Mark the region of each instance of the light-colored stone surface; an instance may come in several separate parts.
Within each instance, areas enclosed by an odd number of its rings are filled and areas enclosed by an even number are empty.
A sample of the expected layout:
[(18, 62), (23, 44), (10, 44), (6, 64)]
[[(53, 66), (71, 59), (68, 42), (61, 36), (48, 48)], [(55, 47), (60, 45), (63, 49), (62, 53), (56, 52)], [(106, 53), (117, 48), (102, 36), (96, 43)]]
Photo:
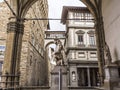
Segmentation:
[[(7, 33), (6, 32), (7, 28), (6, 25), (7, 27), (8, 18), (5, 17), (9, 17), (9, 10), (7, 6), (3, 1), (1, 4), (0, 2), (0, 46), (4, 46), (6, 49), (6, 43)], [(1, 54), (0, 59), (0, 64), (1, 62), (2, 64), (4, 60), (4, 55), (2, 56)], [(1, 67), (2, 67), (1, 69), (0, 67), (0, 71), (1, 73), (3, 68), (3, 63), (2, 65), (2, 66), (0, 66)], [(4, 52), (3, 53), (5, 54), (5, 50), (3, 50)], [(3, 13), (4, 13), (4, 14), (3, 15)], [(0, 81), (1, 81), (1, 80), (0, 79)]]
[[(94, 82), (94, 86), (97, 86), (97, 81), (95, 81), (96, 78), (95, 77), (97, 77), (97, 73), (96, 75), (95, 73), (99, 72), (97, 71), (98, 65), (97, 51), (96, 44), (96, 38), (94, 25), (94, 21), (80, 20), (69, 20), (65, 22), (66, 28), (66, 36), (65, 45), (64, 43), (67, 53), (67, 60), (69, 67), (68, 74), (69, 72), (68, 78), (69, 76), (69, 85), (72, 87), (86, 86), (90, 86), (91, 87), (93, 82)], [(77, 10), (76, 7), (70, 7), (64, 6), (66, 7), (63, 7), (62, 19), (64, 19), (60, 21), (63, 21), (62, 23), (64, 24), (64, 21), (67, 17), (68, 18), (80, 19), (83, 18), (93, 18), (93, 17), (90, 12), (85, 12), (87, 11), (87, 7), (81, 10), (80, 11), (81, 7), (77, 7)], [(93, 75), (93, 73), (91, 77), (90, 74), (90, 70), (92, 68), (96, 69), (94, 73), (94, 76)], [(81, 73), (83, 72), (82, 69), (86, 69), (86, 74)], [(88, 79), (85, 80), (84, 76), (86, 75)], [(91, 41), (91, 37), (92, 35), (92, 39)], [(92, 80), (92, 78), (94, 78), (94, 80)], [(85, 17), (88, 16), (90, 17)], [(66, 9), (66, 13), (65, 11)], [(87, 81), (87, 85), (86, 83)]]
[(7, 26), (6, 28), (7, 24), (9, 15), (9, 10), (7, 6), (3, 1), (1, 4), (0, 2), (0, 45), (6, 45), (6, 41), (5, 41), (7, 37), (7, 32), (6, 34)]
[[(48, 83), (48, 79), (47, 64), (46, 60), (44, 60), (44, 32), (47, 28), (48, 21), (39, 21), (35, 20), (37, 21), (25, 21), (24, 36), (23, 34), (22, 45), (21, 55), (20, 66), (20, 85), (22, 86), (26, 85), (29, 86), (34, 85), (32, 86), (41, 85), (46, 85), (44, 84)], [(6, 45), (7, 32), (7, 24), (9, 21), (8, 19), (10, 14), (9, 10), (6, 4), (4, 3), (0, 3), (0, 45)], [(48, 9), (47, 2), (48, 1), (44, 0), (44, 2), (41, 0), (36, 3), (31, 7), (26, 16), (26, 18), (47, 18), (48, 14)], [(8, 38), (11, 38), (12, 41), (12, 33), (10, 34), (9, 34)], [(11, 44), (12, 46), (12, 42), (10, 41), (9, 41), (11, 43), (7, 43), (10, 45)], [(7, 53), (11, 53), (10, 52), (8, 52), (13, 50), (9, 50)], [(9, 65), (11, 63), (9, 63), (5, 65)], [(12, 48), (8, 48), (10, 49)]]
[(111, 53), (112, 57), (112, 59), (113, 63), (115, 61), (120, 60), (120, 49), (119, 51), (120, 45), (120, 38), (119, 40), (120, 33), (120, 29), (119, 31), (120, 27), (120, 11), (119, 13), (120, 7), (119, 3), (120, 1), (118, 0), (110, 0), (112, 1), (107, 0), (103, 0), (103, 4), (102, 2), (103, 6), (102, 9), (103, 13), (103, 17), (104, 23), (105, 34), (106, 40), (110, 48)]
[[(40, 85), (45, 85), (47, 81), (47, 65), (45, 60), (44, 59), (44, 32), (47, 28), (47, 21), (41, 21), (43, 20), (39, 21), (35, 20), (36, 21), (25, 21), (25, 26), (23, 39), (22, 46), (21, 60), (20, 67), (21, 74), (20, 83), (23, 87), (25, 85), (29, 86), (31, 85), (35, 86)], [(46, 12), (47, 8), (45, 8), (41, 7), (48, 4), (47, 3), (43, 4), (44, 3), (39, 3), (41, 2), (43, 1), (39, 1), (37, 2), (32, 6), (28, 12), (28, 15), (27, 13), (26, 18), (46, 18), (42, 16), (47, 16), (47, 14), (48, 13), (44, 13), (42, 12)], [(38, 9), (40, 8), (43, 8), (42, 10)], [(45, 14), (46, 14), (46, 15), (42, 15)]]

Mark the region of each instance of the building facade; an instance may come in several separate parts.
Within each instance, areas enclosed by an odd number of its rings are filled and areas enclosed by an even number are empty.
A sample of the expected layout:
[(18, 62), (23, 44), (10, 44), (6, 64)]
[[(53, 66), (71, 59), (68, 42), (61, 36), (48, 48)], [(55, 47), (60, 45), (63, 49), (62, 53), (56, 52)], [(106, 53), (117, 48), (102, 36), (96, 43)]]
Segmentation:
[[(24, 22), (25, 25), (24, 30), (24, 34), (22, 40), (22, 46), (20, 60), (20, 65), (19, 69), (17, 73), (20, 73), (19, 82), (21, 86), (38, 86), (47, 85), (48, 83), (48, 65), (47, 61), (43, 58), (45, 58), (44, 41), (44, 31), (47, 30), (48, 21), (46, 19), (45, 21), (39, 20), (29, 20)], [(3, 51), (4, 50), (6, 45), (7, 31), (7, 27), (8, 19), (10, 15), (9, 9), (5, 3), (6, 2), (2, 2), (0, 5), (1, 5), (0, 9), (1, 17), (0, 21), (4, 23), (0, 23), (1, 28), (0, 31), (0, 50)], [(47, 18), (48, 16), (48, 4), (47, 0), (41, 0), (37, 2), (29, 9), (29, 10), (26, 15), (26, 18)], [(0, 66), (3, 61), (4, 55), (0, 55), (0, 57), (3, 59), (1, 60), (0, 58)], [(0, 53), (4, 54), (2, 52)], [(1, 70), (1, 65), (0, 68)]]
[[(47, 64), (45, 63), (47, 63), (44, 58), (45, 53), (44, 50), (44, 31), (47, 30), (48, 21), (36, 20), (32, 20), (34, 21), (26, 21), (25, 23), (25, 27), (23, 39), (22, 46), (20, 66), (20, 70), (22, 75), (21, 75), (20, 79), (21, 85), (34, 85), (32, 86), (45, 85), (43, 84), (47, 83), (45, 79), (47, 79)], [(42, 0), (37, 2), (29, 9), (28, 14), (27, 13), (26, 18), (47, 18), (48, 16), (48, 11), (47, 0)], [(44, 67), (45, 65), (46, 67)]]
[[(8, 23), (8, 19), (10, 12), (9, 14), (9, 10), (7, 6), (4, 2), (1, 2), (0, 5), (0, 82), (1, 80), (2, 71), (3, 67), (4, 57), (6, 45), (7, 31), (6, 23)], [(7, 18), (6, 19), (6, 17), (7, 17)]]
[(92, 86), (96, 86), (99, 84), (98, 75), (98, 62), (97, 55), (96, 38), (94, 24), (94, 19), (92, 15), (89, 10), (85, 7), (78, 7), (64, 6), (63, 9), (62, 14), (62, 18), (61, 22), (66, 25), (66, 35), (65, 46), (67, 54), (67, 62), (69, 70), (69, 83), (70, 87), (88, 86), (90, 87)]

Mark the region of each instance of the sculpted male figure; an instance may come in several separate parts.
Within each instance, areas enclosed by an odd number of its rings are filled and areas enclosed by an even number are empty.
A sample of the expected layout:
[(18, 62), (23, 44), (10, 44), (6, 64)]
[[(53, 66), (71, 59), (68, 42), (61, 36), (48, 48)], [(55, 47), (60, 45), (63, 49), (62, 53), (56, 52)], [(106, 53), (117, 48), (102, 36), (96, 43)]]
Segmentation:
[(54, 42), (56, 45), (56, 47), (54, 53), (54, 60), (55, 60), (57, 65), (63, 65), (64, 64), (63, 55), (62, 50), (63, 52), (63, 47), (62, 43), (59, 39), (55, 38), (54, 41)]

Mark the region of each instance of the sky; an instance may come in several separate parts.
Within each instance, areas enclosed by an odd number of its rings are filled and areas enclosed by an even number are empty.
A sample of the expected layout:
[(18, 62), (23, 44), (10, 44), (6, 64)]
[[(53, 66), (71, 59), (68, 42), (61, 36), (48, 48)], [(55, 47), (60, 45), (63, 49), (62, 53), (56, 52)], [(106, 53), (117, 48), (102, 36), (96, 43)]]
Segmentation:
[[(48, 0), (49, 10), (49, 18), (59, 18), (60, 19), (61, 18), (62, 10), (63, 6), (85, 6), (83, 3), (78, 0)], [(54, 20), (56, 21), (50, 21), (50, 30), (55, 31), (60, 31), (60, 30), (64, 31), (65, 30), (65, 26), (61, 23), (60, 23), (59, 19), (58, 21)]]
[(1, 3), (3, 0), (0, 0)]
[[(62, 11), (62, 7), (65, 6), (86, 6), (79, 0), (48, 0), (48, 2), (49, 8), (48, 6), (49, 10), (49, 18), (56, 18), (60, 19), (61, 17)], [(65, 30), (65, 26), (61, 23), (60, 24), (60, 20), (56, 21), (55, 19), (54, 21), (52, 20), (48, 22), (50, 22), (50, 30), (55, 31), (62, 31), (60, 30), (64, 31)], [(0, 2), (4, 1), (5, 0), (0, 0)]]

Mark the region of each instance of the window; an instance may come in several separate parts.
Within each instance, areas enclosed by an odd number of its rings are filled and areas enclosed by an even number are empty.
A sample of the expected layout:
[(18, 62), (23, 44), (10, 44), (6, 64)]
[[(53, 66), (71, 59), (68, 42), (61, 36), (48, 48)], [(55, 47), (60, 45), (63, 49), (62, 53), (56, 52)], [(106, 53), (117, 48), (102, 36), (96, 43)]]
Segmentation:
[(79, 31), (76, 31), (77, 37), (78, 41), (77, 39), (78, 45), (84, 45), (84, 38), (83, 37), (85, 32), (81, 30), (77, 30)]
[[(87, 12), (85, 13), (84, 11), (83, 13), (77, 12), (78, 13), (73, 13), (73, 16), (75, 20), (76, 18), (75, 22), (80, 22), (81, 21), (86, 22), (90, 22), (94, 19), (91, 13)], [(77, 21), (77, 19), (78, 19), (78, 20)]]
[(75, 20), (73, 21), (77, 22), (80, 22), (80, 18), (81, 14), (79, 13), (73, 13), (74, 18)]
[(119, 77), (120, 79), (120, 66), (118, 69)]
[(82, 45), (84, 43), (83, 39), (83, 35), (78, 35), (78, 44)]
[(90, 35), (89, 38), (89, 44), (91, 45), (95, 45), (95, 39), (94, 35)]
[(90, 57), (92, 58), (96, 58), (97, 57), (97, 53), (95, 52), (90, 52)]
[(85, 58), (85, 52), (78, 52), (78, 58)]
[(34, 47), (35, 44), (35, 40), (34, 35), (31, 35), (31, 42)]
[(91, 46), (95, 46), (96, 45), (95, 38), (96, 38), (95, 35), (95, 31), (93, 30), (91, 30), (87, 32), (89, 36), (89, 45)]

